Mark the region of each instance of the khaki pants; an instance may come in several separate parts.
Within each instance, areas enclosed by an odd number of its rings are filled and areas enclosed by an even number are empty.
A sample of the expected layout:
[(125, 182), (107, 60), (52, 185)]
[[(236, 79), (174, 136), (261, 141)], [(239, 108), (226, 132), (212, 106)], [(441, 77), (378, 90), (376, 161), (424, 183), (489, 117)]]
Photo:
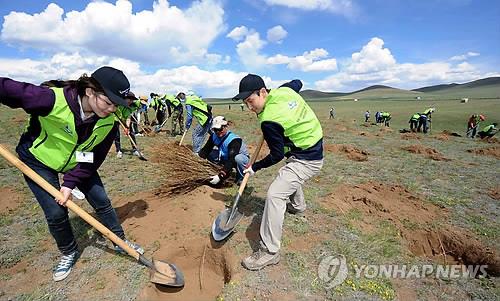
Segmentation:
[(260, 229), (260, 234), (262, 241), (270, 252), (274, 253), (279, 251), (281, 242), (283, 222), (287, 206), (287, 202), (290, 202), (292, 207), (296, 210), (301, 211), (306, 210), (306, 205), (302, 188), (304, 182), (315, 175), (318, 174), (323, 164), (323, 160), (299, 160), (291, 156), (287, 161), (286, 165), (281, 168), (278, 175), (274, 180), (268, 189), (267, 196)]

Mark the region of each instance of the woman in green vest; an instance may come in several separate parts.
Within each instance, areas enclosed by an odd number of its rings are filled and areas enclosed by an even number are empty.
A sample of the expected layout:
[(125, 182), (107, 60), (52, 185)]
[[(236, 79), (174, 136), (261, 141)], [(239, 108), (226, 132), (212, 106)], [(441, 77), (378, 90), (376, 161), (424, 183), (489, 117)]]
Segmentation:
[(269, 167), (279, 162), (286, 157), (286, 164), (280, 169), (278, 174), (269, 187), (260, 228), (260, 249), (242, 261), (243, 266), (250, 270), (259, 270), (271, 264), (277, 264), (280, 260), (279, 252), (281, 245), (282, 230), (285, 212), (287, 211), (292, 214), (303, 214), (306, 208), (302, 186), (306, 180), (318, 174), (323, 164), (323, 132), (317, 116), (298, 93), (303, 85), (299, 80), (294, 80), (270, 91), (266, 87), (261, 77), (250, 73), (241, 80), (238, 94), (233, 99), (241, 99), (251, 111), (256, 112), (264, 138), (270, 150), (269, 154), (261, 160), (246, 168), (243, 172), (253, 174), (261, 169)]
[[(72, 189), (78, 187), (95, 210), (98, 217), (105, 226), (139, 252), (144, 253), (141, 247), (127, 240), (116, 213), (107, 195), (97, 170), (103, 162), (113, 142), (117, 129), (113, 116), (118, 106), (129, 106), (125, 98), (129, 94), (130, 84), (123, 72), (114, 68), (105, 66), (95, 71), (90, 77), (84, 74), (77, 80), (64, 81), (56, 80), (46, 82), (40, 86), (0, 77), (0, 102), (12, 108), (22, 108), (30, 115), (29, 124), (26, 130), (22, 135), (16, 149), (20, 159), (53, 186), (59, 189), (64, 197), (56, 200), (46, 191), (26, 176), (26, 181), (44, 212), (50, 232), (55, 240), (62, 257), (54, 270), (53, 277), (54, 281), (61, 281), (68, 276), (79, 255), (78, 247), (69, 221), (68, 210), (65, 205), (71, 194)], [(63, 183), (59, 183), (59, 173), (63, 173)], [(115, 251), (124, 252), (121, 248), (115, 246)]]
[(201, 97), (191, 94), (186, 96), (185, 93), (181, 92), (178, 95), (182, 101), (185, 101), (186, 111), (186, 115), (185, 131), (188, 131), (192, 123), (193, 117), (197, 120), (197, 124), (192, 133), (192, 142), (193, 152), (197, 155), (203, 146), (205, 139), (205, 135), (210, 132), (210, 127), (212, 120), (211, 106), (204, 102)]

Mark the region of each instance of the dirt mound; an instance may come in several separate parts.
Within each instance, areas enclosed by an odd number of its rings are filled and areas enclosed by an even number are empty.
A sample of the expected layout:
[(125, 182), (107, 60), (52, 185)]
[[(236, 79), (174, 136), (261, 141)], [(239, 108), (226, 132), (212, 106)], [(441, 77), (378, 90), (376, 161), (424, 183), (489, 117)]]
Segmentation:
[(338, 153), (342, 153), (346, 154), (348, 159), (355, 161), (367, 161), (368, 159), (369, 152), (360, 149), (356, 147), (351, 145), (337, 144), (326, 144), (324, 147), (325, 151), (330, 152)]
[(404, 133), (402, 134), (401, 135), (401, 139), (404, 140), (409, 140), (416, 139), (418, 140), (422, 138), (415, 133)]
[(492, 188), (489, 190), (488, 195), (492, 198), (496, 200), (500, 200), (500, 186), (495, 186), (497, 187)]
[(160, 198), (153, 193), (148, 192), (121, 199), (115, 199), (117, 211), (129, 237), (136, 237), (137, 242), (144, 246), (154, 246), (153, 250), (146, 248), (147, 252), (153, 252), (153, 258), (176, 264), (183, 271), (186, 281), (185, 287), (181, 290), (164, 289), (151, 283), (147, 285), (139, 295), (138, 300), (196, 300), (215, 299), (225, 284), (233, 278), (237, 261), (235, 256), (229, 248), (212, 242), (209, 230), (210, 226), (217, 215), (224, 207), (221, 194), (212, 188), (202, 187), (188, 193), (169, 198)]
[(382, 127), (378, 130), (383, 133), (389, 132), (393, 132), (393, 130), (391, 128), (387, 127), (383, 126), (385, 127)]
[[(153, 147), (151, 161), (157, 164), (164, 174), (170, 174), (171, 176), (167, 177), (161, 187), (157, 192), (158, 195), (166, 195), (186, 193), (195, 189), (208, 183), (209, 176), (218, 174), (221, 168), (205, 159), (196, 156), (192, 153), (191, 149), (186, 146), (179, 146), (177, 142), (170, 142), (168, 143), (160, 144)], [(230, 183), (230, 179), (224, 182)]]
[(410, 146), (402, 147), (402, 149), (408, 151), (412, 153), (425, 155), (427, 157), (433, 159), (431, 160), (440, 161), (450, 161), (451, 159), (446, 158), (440, 153), (436, 150), (435, 149), (426, 147), (422, 145), (412, 145)]
[(485, 155), (492, 156), (498, 159), (500, 159), (500, 147), (498, 146), (495, 146), (486, 148), (478, 149), (471, 149), (466, 151), (468, 152), (480, 155)]
[(437, 134), (439, 135), (435, 135), (434, 138), (441, 141), (448, 141), (449, 139), (449, 135), (441, 134)]
[(0, 214), (7, 213), (13, 211), (20, 205), (21, 199), (19, 195), (19, 193), (12, 189), (4, 187), (5, 188), (0, 188), (0, 194), (2, 197), (0, 201)]
[(482, 139), (479, 140), (482, 142), (494, 144), (500, 144), (500, 139), (498, 139), (494, 137), (490, 138)]
[[(495, 251), (482, 245), (471, 233), (446, 224), (447, 211), (434, 205), (426, 203), (403, 187), (398, 185), (389, 186), (378, 183), (366, 183), (354, 186), (346, 185), (341, 186), (324, 200), (324, 206), (337, 209), (344, 214), (353, 209), (360, 211), (364, 216), (355, 222), (364, 230), (372, 231), (377, 223), (382, 220), (389, 221), (398, 229), (408, 248), (415, 255), (428, 257), (435, 260), (441, 260), (447, 263), (454, 262), (477, 265), (488, 264), (487, 272), (493, 275), (500, 275), (500, 257)], [(439, 229), (434, 225), (439, 222)]]

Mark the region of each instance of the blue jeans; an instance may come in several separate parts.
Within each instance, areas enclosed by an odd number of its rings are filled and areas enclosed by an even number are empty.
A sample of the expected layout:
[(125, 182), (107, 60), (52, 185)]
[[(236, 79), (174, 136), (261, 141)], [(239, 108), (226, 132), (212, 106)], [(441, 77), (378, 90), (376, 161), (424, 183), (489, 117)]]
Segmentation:
[(205, 140), (205, 136), (209, 131), (211, 123), (211, 120), (208, 120), (205, 125), (206, 126), (201, 126), (198, 122), (192, 133), (192, 139), (193, 151), (194, 153), (198, 153), (201, 149), (203, 146)]
[[(52, 196), (41, 187), (26, 176), (25, 180), (42, 208), (46, 218), (49, 230), (55, 240), (59, 250), (66, 256), (77, 250), (77, 244), (73, 234), (69, 219), (67, 207), (62, 206), (57, 203)], [(103, 184), (97, 172), (95, 172), (87, 181), (77, 186), (85, 195), (89, 203), (94, 209), (102, 223), (115, 234), (120, 238), (125, 239), (124, 231), (121, 226), (116, 213), (104, 189)], [(43, 178), (59, 190), (60, 186), (57, 172), (47, 167), (35, 159), (22, 159), (30, 167)]]
[[(237, 182), (242, 180), (244, 176), (243, 171), (248, 163), (250, 158), (246, 155), (241, 153), (235, 156), (235, 162), (232, 163), (233, 169), (235, 166), (237, 171), (236, 182)], [(217, 150), (212, 150), (208, 157), (208, 160), (212, 162), (220, 165), (224, 165), (224, 161), (220, 160), (219, 159), (219, 151)]]

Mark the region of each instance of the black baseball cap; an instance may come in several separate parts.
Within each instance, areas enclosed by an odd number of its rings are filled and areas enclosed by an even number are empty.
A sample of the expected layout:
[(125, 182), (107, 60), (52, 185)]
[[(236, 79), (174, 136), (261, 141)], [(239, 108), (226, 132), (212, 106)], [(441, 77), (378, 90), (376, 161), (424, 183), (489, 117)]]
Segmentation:
[(233, 100), (243, 100), (249, 97), (254, 91), (258, 91), (262, 88), (266, 88), (265, 84), (263, 80), (260, 76), (253, 74), (248, 74), (240, 81), (239, 88), (239, 94), (233, 97)]
[(103, 66), (98, 69), (91, 74), (91, 77), (95, 79), (99, 83), (103, 89), (105, 94), (113, 103), (117, 105), (128, 106), (128, 102), (124, 99), (130, 93), (130, 84), (127, 78), (122, 71), (108, 66)]

